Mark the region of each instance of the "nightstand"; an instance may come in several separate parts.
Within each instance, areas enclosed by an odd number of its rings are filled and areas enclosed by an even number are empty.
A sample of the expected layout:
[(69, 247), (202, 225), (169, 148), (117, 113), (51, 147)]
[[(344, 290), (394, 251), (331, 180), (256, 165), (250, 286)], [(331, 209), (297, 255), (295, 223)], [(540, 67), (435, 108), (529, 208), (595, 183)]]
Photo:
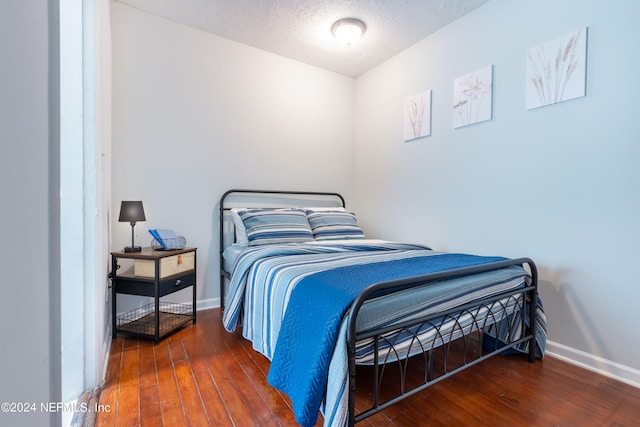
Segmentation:
[[(190, 322), (196, 324), (196, 248), (186, 248), (178, 250), (155, 250), (148, 247), (139, 252), (112, 252), (112, 337), (115, 338), (118, 333), (152, 339), (157, 346), (160, 340)], [(142, 307), (123, 313), (117, 313), (117, 294), (125, 294), (152, 297), (153, 302)], [(192, 288), (192, 303), (175, 303), (161, 300), (166, 296), (188, 287)], [(133, 260), (133, 268), (119, 274), (120, 266), (117, 262), (121, 259)]]

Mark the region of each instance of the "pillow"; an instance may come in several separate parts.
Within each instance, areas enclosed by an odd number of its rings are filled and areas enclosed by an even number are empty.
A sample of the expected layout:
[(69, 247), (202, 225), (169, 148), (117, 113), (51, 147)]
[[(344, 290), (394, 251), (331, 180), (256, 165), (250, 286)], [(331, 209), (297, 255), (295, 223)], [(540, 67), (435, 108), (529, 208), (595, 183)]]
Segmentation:
[(244, 225), (249, 246), (253, 246), (280, 243), (295, 243), (313, 241), (313, 234), (306, 216), (306, 212), (302, 209), (238, 209), (237, 213)]
[(326, 240), (349, 239), (365, 239), (364, 231), (358, 226), (355, 214), (339, 208), (331, 210), (307, 208), (306, 211), (308, 220), (312, 230), (314, 238), (319, 241)]
[(230, 210), (235, 229), (235, 243), (240, 246), (248, 246), (248, 240), (245, 227), (243, 222), (238, 212), (240, 210), (244, 210), (241, 208), (233, 208)]

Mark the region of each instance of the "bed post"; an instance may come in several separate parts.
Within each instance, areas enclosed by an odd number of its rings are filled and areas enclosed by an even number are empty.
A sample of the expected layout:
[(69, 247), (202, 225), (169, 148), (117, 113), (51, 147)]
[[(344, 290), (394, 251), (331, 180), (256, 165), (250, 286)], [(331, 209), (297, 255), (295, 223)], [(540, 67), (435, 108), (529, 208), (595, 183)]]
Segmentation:
[(227, 196), (236, 190), (229, 190), (224, 193), (221, 197), (219, 203), (219, 257), (220, 267), (219, 265), (220, 273), (220, 306), (223, 311), (225, 307), (225, 297), (224, 286), (226, 278), (224, 274), (224, 260), (223, 256), (224, 244), (224, 224), (225, 200)]
[(537, 268), (535, 264), (532, 260), (528, 260), (527, 264), (528, 264), (531, 271), (531, 284), (533, 287), (530, 292), (530, 297), (529, 329), (532, 336), (531, 337), (529, 343), (528, 360), (530, 364), (535, 362), (536, 344), (536, 333), (537, 311), (537, 305), (538, 294), (537, 290), (538, 286), (538, 277)]
[(355, 346), (355, 342), (349, 342), (347, 352), (348, 350), (348, 388), (349, 392), (348, 413), (348, 426), (353, 427), (355, 424), (355, 400), (356, 386), (355, 382), (356, 378)]

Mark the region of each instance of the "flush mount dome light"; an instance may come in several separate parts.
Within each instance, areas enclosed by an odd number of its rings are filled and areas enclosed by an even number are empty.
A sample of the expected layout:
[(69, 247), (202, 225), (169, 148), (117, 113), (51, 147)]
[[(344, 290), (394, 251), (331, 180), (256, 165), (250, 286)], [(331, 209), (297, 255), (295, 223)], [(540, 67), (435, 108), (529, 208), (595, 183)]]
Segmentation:
[(347, 46), (349, 46), (357, 42), (366, 29), (365, 24), (360, 20), (352, 18), (346, 18), (336, 21), (332, 26), (331, 31), (338, 41)]

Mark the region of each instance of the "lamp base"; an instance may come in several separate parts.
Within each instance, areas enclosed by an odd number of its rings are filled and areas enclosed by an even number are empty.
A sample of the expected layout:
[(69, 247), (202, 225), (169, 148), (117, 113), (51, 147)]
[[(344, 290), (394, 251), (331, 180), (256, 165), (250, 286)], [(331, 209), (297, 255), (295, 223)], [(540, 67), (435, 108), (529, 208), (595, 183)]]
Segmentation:
[(125, 253), (137, 252), (141, 252), (142, 250), (143, 249), (139, 246), (128, 246), (130, 247), (125, 247), (124, 250)]

